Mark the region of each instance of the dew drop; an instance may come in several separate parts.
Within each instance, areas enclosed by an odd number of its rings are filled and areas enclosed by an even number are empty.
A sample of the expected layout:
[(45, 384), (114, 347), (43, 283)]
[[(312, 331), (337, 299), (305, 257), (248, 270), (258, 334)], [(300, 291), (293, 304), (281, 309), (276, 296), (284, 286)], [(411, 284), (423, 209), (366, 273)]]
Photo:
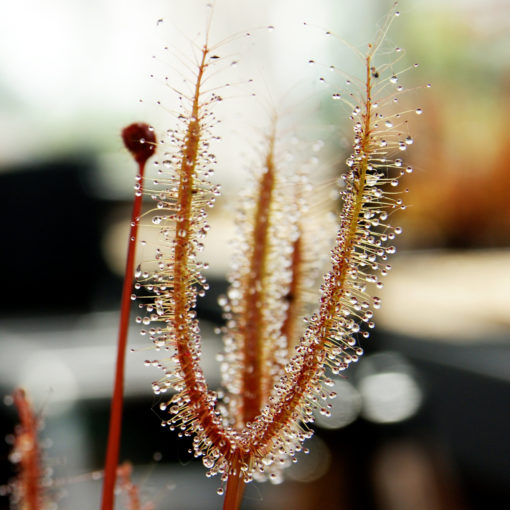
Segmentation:
[(376, 185), (379, 179), (380, 178), (376, 175), (367, 175), (366, 178), (366, 185), (370, 187)]
[(420, 108), (417, 108), (416, 111), (415, 111), (417, 115), (421, 115), (423, 112), (424, 111)]
[(214, 460), (209, 457), (204, 457), (202, 461), (204, 466), (209, 469), (213, 467), (214, 465)]

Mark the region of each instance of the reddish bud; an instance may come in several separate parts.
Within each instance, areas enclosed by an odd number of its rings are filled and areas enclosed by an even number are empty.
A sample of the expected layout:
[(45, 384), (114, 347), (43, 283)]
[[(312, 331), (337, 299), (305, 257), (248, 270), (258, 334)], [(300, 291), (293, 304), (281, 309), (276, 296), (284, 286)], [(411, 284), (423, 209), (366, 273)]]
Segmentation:
[(145, 123), (133, 123), (122, 130), (122, 135), (123, 141), (126, 147), (131, 153), (137, 163), (143, 165), (154, 153), (156, 149), (156, 137), (154, 132), (154, 128)]

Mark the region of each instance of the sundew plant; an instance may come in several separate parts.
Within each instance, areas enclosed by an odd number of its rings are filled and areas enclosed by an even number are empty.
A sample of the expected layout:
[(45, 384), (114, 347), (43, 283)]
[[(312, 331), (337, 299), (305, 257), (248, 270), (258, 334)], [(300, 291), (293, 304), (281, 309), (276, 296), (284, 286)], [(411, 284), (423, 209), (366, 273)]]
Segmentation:
[[(318, 182), (301, 166), (292, 167), (279, 156), (282, 144), (276, 119), (270, 126), (265, 142), (265, 153), (239, 209), (237, 246), (227, 296), (220, 299), (224, 314), (221, 392), (210, 389), (201, 367), (201, 335), (196, 311), (197, 299), (208, 291), (200, 254), (208, 229), (207, 213), (221, 191), (211, 178), (217, 162), (211, 150), (217, 124), (213, 108), (222, 99), (220, 90), (208, 88), (208, 78), (221, 64), (217, 47), (206, 38), (199, 48), (189, 90), (171, 89), (181, 100), (174, 124), (158, 140), (152, 128), (140, 122), (123, 130), (124, 141), (139, 165), (126, 271), (119, 348), (102, 506), (103, 510), (113, 509), (122, 405), (123, 360), (130, 302), (138, 304), (139, 314), (135, 319), (157, 352), (147, 363), (161, 368), (162, 375), (153, 385), (163, 414), (162, 425), (180, 435), (193, 437), (193, 454), (203, 462), (207, 476), (218, 476), (218, 494), (224, 495), (224, 510), (239, 509), (245, 485), (255, 480), (281, 482), (286, 467), (292, 464), (313, 432), (314, 412), (330, 415), (334, 378), (363, 355), (362, 341), (367, 339), (374, 324), (374, 310), (381, 306), (377, 292), (390, 268), (387, 258), (395, 252), (394, 239), (402, 230), (389, 222), (391, 214), (404, 208), (398, 179), (413, 170), (405, 165), (401, 155), (413, 142), (408, 130), (408, 116), (422, 110), (400, 108), (400, 98), (406, 91), (401, 83), (401, 48), (381, 51), (393, 19), (399, 15), (396, 5), (364, 52), (356, 50), (360, 65), (359, 77), (348, 76), (348, 87), (339, 64), (330, 67), (331, 100), (346, 104), (352, 124), (352, 151), (345, 164), (345, 172), (333, 186), (341, 201), (335, 238), (330, 250), (329, 268), (316, 289), (317, 301), (310, 309), (310, 296), (315, 279), (317, 223), (308, 216)], [(135, 267), (134, 250), (138, 241), (137, 224), (146, 220), (158, 232), (159, 240), (147, 268)], [(157, 178), (144, 184), (144, 165), (155, 152), (158, 156)], [(154, 205), (142, 216), (140, 207), (143, 192)]]

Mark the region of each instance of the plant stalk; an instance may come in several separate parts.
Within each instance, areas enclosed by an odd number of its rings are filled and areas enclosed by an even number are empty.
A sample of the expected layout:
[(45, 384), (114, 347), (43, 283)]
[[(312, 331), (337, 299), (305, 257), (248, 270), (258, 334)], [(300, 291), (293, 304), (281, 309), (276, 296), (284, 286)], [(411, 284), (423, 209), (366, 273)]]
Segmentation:
[(138, 164), (137, 186), (134, 199), (131, 218), (127, 257), (121, 301), (121, 311), (118, 335), (117, 354), (113, 392), (110, 411), (110, 419), (105, 466), (101, 510), (113, 510), (114, 504), (114, 492), (116, 480), (121, 436), (124, 393), (124, 383), (125, 361), (131, 304), (131, 298), (135, 268), (135, 257), (139, 222), (141, 213), (143, 192), (144, 174), (146, 162), (155, 151), (156, 141), (153, 130), (150, 126), (142, 123), (135, 123), (124, 129), (122, 135), (126, 146)]

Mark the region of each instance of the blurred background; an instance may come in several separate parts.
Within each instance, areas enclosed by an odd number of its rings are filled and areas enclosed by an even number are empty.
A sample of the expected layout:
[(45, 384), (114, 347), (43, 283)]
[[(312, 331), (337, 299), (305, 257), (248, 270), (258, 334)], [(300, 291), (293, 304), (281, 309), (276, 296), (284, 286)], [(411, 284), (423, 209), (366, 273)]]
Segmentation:
[[(403, 160), (415, 170), (405, 182), (407, 211), (393, 222), (404, 227), (384, 290), (375, 333), (365, 345), (367, 355), (336, 384), (338, 396), (330, 419), (317, 416), (317, 434), (309, 443), (310, 453), (290, 469), (282, 486), (249, 485), (244, 508), (422, 510), (503, 508), (510, 499), (510, 316), (510, 184), (508, 118), (510, 114), (510, 4), (504, 0), (403, 1), (385, 44), (391, 62), (391, 49), (402, 46), (407, 52), (398, 69), (421, 64), (399, 78), (409, 88), (408, 103), (424, 112), (409, 124), (415, 141)], [(104, 1), (22, 0), (5, 3), (0, 21), (0, 205), (2, 224), (0, 318), (0, 391), (7, 396), (18, 385), (26, 388), (46, 426), (42, 433), (48, 466), (53, 470), (59, 509), (98, 509), (100, 482), (96, 473), (103, 464), (122, 278), (135, 169), (119, 138), (121, 128), (138, 119), (154, 124), (158, 133), (174, 126), (175, 99), (166, 83), (180, 82), (202, 39), (209, 10), (202, 1)], [(362, 77), (362, 66), (344, 44), (323, 34), (328, 29), (364, 52), (393, 3), (379, 0), (257, 1), (217, 0), (210, 37), (214, 41), (240, 33), (219, 50), (224, 69), (215, 76), (225, 99), (217, 111), (223, 141), (214, 147), (219, 160), (215, 180), (223, 185), (223, 197), (211, 214), (211, 231), (204, 254), (211, 290), (199, 304), (204, 340), (203, 362), (213, 387), (220, 383), (215, 357), (222, 343), (212, 331), (222, 320), (216, 297), (225, 292), (233, 213), (250, 164), (260, 161), (260, 145), (276, 104), (285, 121), (286, 134), (295, 133), (304, 149), (314, 146), (324, 180), (337, 175), (350, 151), (351, 128), (346, 109), (330, 100), (339, 83), (320, 79), (331, 64)], [(153, 355), (133, 326), (128, 359), (124, 439), (121, 457), (134, 463), (143, 498), (162, 509), (221, 508), (217, 479), (206, 479), (201, 463), (190, 460), (189, 444), (161, 428), (150, 384), (160, 373), (142, 362)], [(17, 420), (14, 407), (6, 405), (1, 408), (1, 485), (14, 475), (8, 458), (10, 435)], [(0, 497), (2, 508), (8, 508), (7, 497)]]

